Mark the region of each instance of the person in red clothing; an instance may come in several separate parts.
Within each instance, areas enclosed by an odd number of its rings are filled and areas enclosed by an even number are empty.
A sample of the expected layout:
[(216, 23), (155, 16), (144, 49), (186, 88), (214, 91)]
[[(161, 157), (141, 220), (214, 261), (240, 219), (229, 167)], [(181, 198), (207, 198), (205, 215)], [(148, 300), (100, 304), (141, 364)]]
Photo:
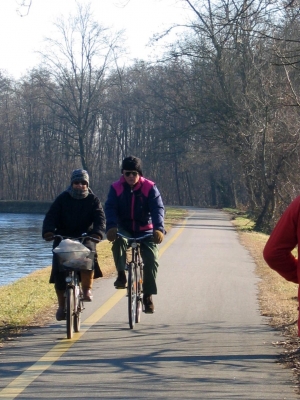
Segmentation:
[[(267, 264), (284, 278), (288, 281), (299, 284), (300, 270), (299, 250), (300, 246), (300, 195), (288, 207), (279, 220), (271, 234), (263, 250), (263, 256)], [(296, 257), (291, 253), (298, 244), (298, 257)], [(299, 313), (298, 322), (298, 335), (300, 338), (300, 315)], [(298, 301), (300, 305), (300, 290), (298, 285)]]

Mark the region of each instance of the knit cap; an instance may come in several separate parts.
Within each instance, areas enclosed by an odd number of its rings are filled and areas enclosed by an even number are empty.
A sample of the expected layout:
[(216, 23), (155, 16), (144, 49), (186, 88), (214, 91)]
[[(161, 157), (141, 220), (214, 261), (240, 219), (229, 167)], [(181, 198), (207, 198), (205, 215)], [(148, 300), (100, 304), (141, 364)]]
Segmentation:
[(87, 182), (87, 183), (89, 187), (89, 176), (87, 171), (82, 169), (77, 169), (73, 171), (71, 175), (71, 186), (74, 181), (83, 181)]
[(140, 159), (136, 157), (132, 156), (129, 156), (124, 159), (122, 163), (122, 167), (121, 171), (123, 174), (123, 170), (133, 171), (137, 171), (141, 177), (142, 175), (143, 177), (142, 168), (142, 163)]

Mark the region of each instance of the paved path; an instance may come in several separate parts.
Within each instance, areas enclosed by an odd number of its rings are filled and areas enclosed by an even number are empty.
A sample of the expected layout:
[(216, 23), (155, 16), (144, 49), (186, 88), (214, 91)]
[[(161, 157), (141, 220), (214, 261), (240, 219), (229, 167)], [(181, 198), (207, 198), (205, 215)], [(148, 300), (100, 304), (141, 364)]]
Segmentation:
[(255, 266), (246, 249), (242, 247), (227, 215), (218, 210), (194, 209), (183, 225), (173, 229), (160, 247), (160, 265), (158, 277), (159, 296), (154, 296), (156, 311), (153, 315), (142, 315), (142, 320), (133, 330), (129, 329), (127, 319), (127, 302), (124, 291), (113, 289), (113, 278), (96, 280), (94, 287), (94, 302), (87, 305), (84, 315), (85, 320), (80, 333), (71, 340), (65, 339), (65, 326), (54, 321), (47, 327), (34, 330), (0, 350), (0, 398), (11, 399), (123, 399), (170, 399), (174, 400), (205, 399), (286, 400), (300, 399), (295, 393), (292, 372), (276, 363), (277, 349), (271, 344), (281, 337), (269, 327), (266, 319), (260, 316), (257, 298), (257, 279), (254, 273)]

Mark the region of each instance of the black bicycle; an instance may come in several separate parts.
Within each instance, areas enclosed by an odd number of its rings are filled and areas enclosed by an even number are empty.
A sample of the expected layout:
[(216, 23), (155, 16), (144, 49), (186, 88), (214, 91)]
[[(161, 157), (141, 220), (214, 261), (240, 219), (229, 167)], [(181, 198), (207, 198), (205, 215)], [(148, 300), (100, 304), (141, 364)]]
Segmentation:
[[(58, 247), (52, 250), (58, 257), (60, 263), (66, 274), (65, 279), (66, 283), (65, 298), (65, 313), (67, 336), (68, 340), (72, 338), (74, 332), (79, 332), (81, 324), (81, 314), (84, 309), (83, 294), (80, 277), (80, 270), (92, 270), (94, 262), (94, 251), (92, 251), (85, 246), (83, 244), (85, 240), (90, 239), (96, 242), (96, 239), (83, 234), (82, 236), (77, 238), (67, 237), (63, 237), (59, 235), (55, 235), (54, 238), (60, 238), (61, 241)], [(67, 251), (64, 251), (63, 245), (66, 244), (65, 240), (69, 240), (73, 242), (82, 244), (84, 246), (77, 250), (76, 247), (71, 249), (66, 246)]]
[(128, 313), (130, 330), (134, 328), (135, 323), (139, 323), (141, 318), (141, 314), (143, 310), (143, 266), (144, 266), (140, 251), (140, 244), (143, 239), (153, 236), (152, 233), (136, 238), (129, 237), (125, 235), (118, 232), (117, 235), (124, 238), (128, 240), (128, 245), (131, 249), (131, 260), (126, 263), (127, 277), (127, 285), (128, 307)]

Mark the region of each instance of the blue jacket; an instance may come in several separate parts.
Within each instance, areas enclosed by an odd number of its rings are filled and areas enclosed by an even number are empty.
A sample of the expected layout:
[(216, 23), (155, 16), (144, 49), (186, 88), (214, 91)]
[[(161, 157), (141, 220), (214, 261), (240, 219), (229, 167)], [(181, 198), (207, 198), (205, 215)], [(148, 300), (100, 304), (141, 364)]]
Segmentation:
[(139, 182), (132, 188), (126, 182), (123, 176), (119, 180), (111, 185), (105, 205), (106, 225), (106, 232), (111, 228), (117, 227), (127, 231), (131, 234), (151, 233), (155, 230), (159, 230), (165, 234), (164, 223), (164, 205), (160, 194), (154, 182), (140, 176)]

